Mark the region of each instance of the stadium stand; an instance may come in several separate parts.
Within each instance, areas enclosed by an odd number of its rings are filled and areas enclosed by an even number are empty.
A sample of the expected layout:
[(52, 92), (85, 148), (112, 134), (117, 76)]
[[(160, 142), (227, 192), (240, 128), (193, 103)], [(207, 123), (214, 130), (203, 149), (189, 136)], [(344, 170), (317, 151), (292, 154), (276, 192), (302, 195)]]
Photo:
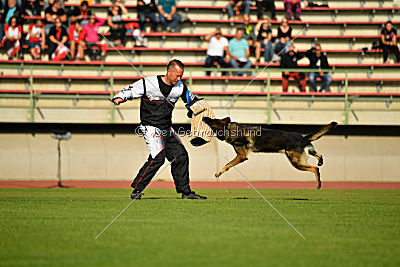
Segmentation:
[[(246, 87), (239, 97), (227, 107), (238, 119), (252, 117), (252, 121), (260, 123), (322, 123), (328, 120), (336, 120), (349, 124), (399, 124), (400, 64), (395, 62), (391, 53), (389, 63), (383, 63), (380, 49), (369, 49), (380, 37), (380, 31), (386, 20), (392, 20), (396, 29), (400, 24), (400, 7), (395, 7), (393, 1), (372, 0), (352, 1), (318, 1), (328, 3), (330, 7), (303, 7), (302, 21), (290, 21), (294, 35), (298, 33), (295, 43), (300, 52), (309, 49), (314, 42), (321, 42), (332, 66), (333, 78), (329, 93), (300, 93), (293, 82), (289, 85), (289, 93), (282, 93), (281, 71), (277, 62), (268, 64), (263, 62), (254, 64), (248, 76), (240, 77), (232, 76), (220, 76), (221, 68), (212, 68), (212, 76), (205, 76), (204, 62), (208, 43), (204, 41), (204, 35), (212, 31), (218, 24), (226, 37), (232, 38), (235, 28), (242, 23), (238, 20), (229, 21), (226, 12), (226, 1), (216, 0), (192, 1), (180, 0), (177, 11), (189, 18), (180, 24), (178, 33), (148, 32), (143, 35), (148, 39), (148, 47), (135, 47), (132, 35), (128, 34), (126, 46), (119, 49), (125, 59), (112, 47), (108, 47), (105, 61), (89, 61), (86, 54), (86, 61), (79, 62), (73, 61), (49, 62), (46, 55), (42, 60), (31, 60), (29, 53), (25, 51), (23, 60), (9, 60), (3, 51), (0, 56), (0, 110), (2, 121), (69, 122), (116, 122), (127, 123), (138, 122), (137, 103), (128, 106), (116, 108), (105, 100), (128, 84), (140, 78), (140, 74), (130, 66), (129, 60), (146, 75), (163, 73), (167, 62), (173, 58), (180, 58), (187, 66), (184, 79), (192, 90), (208, 99), (216, 111), (216, 115), (224, 113), (225, 106), (233, 96)], [(92, 4), (89, 8), (104, 19), (111, 4), (107, 1), (101, 4)], [(124, 22), (137, 22), (136, 5), (127, 3), (129, 14)], [(284, 16), (283, 4), (276, 0), (278, 20)], [(187, 123), (188, 118), (176, 114), (175, 122)], [(274, 37), (280, 22), (273, 20), (271, 26)], [(65, 3), (66, 8), (79, 5), (79, 1), (70, 0)], [(253, 24), (256, 23), (256, 9), (252, 7), (250, 16)], [(307, 72), (308, 60), (302, 59), (299, 66)], [(316, 112), (321, 115), (316, 118), (306, 115)], [(107, 36), (108, 27), (104, 26), (100, 29)], [(26, 21), (33, 21), (36, 17), (26, 17)], [(6, 112), (10, 106), (15, 112)], [(28, 24), (23, 26), (26, 33)], [(289, 114), (296, 111), (296, 115)]]

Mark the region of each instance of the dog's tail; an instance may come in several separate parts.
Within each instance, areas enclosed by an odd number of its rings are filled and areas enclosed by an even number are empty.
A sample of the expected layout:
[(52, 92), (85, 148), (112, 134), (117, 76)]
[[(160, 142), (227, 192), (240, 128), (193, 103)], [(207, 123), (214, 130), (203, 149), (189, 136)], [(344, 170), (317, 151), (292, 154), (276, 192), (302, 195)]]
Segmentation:
[(318, 139), (323, 135), (329, 131), (337, 126), (337, 122), (332, 122), (329, 124), (324, 126), (318, 130), (312, 133), (305, 136), (304, 139), (309, 142), (310, 142), (314, 141)]

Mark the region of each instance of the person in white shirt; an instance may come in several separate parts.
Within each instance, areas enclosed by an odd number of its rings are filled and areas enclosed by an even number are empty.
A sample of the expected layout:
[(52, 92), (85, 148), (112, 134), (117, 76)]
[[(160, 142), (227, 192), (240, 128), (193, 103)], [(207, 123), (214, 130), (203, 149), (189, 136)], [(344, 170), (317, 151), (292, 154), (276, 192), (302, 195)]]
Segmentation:
[[(217, 28), (215, 31), (205, 36), (205, 40), (210, 42), (208, 48), (207, 52), (207, 56), (205, 62), (205, 68), (209, 68), (213, 66), (214, 62), (217, 62), (220, 66), (224, 68), (230, 68), (229, 59), (224, 57), (225, 54), (228, 49), (228, 40), (224, 37), (222, 35), (221, 29)], [(210, 76), (211, 72), (210, 71), (206, 71), (206, 76)], [(227, 72), (222, 72), (222, 76), (223, 76), (227, 75)]]

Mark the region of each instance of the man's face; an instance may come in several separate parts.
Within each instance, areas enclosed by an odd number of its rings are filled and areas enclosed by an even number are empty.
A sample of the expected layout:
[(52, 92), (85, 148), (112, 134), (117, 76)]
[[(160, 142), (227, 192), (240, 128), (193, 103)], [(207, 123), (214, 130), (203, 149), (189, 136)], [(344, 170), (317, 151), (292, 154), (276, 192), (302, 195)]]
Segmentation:
[(184, 71), (184, 70), (177, 65), (176, 65), (172, 68), (167, 70), (166, 78), (170, 85), (176, 85), (182, 78)]
[(236, 38), (239, 40), (242, 39), (243, 35), (243, 30), (237, 30), (236, 34)]
[(289, 55), (293, 56), (295, 53), (295, 48), (292, 44), (292, 46), (290, 46), (289, 51)]
[(322, 50), (320, 45), (316, 45), (315, 48), (315, 50), (317, 57), (320, 57)]
[(88, 10), (88, 6), (86, 5), (82, 5), (81, 8), (81, 10), (85, 12), (86, 11)]
[(245, 19), (244, 20), (244, 25), (247, 27), (249, 25), (250, 21), (251, 20), (247, 18)]
[(8, 5), (11, 9), (12, 8), (16, 6), (16, 0), (8, 0)]
[(222, 34), (221, 35), (221, 31), (217, 31), (215, 35), (216, 39), (220, 40), (218, 39), (220, 39)]

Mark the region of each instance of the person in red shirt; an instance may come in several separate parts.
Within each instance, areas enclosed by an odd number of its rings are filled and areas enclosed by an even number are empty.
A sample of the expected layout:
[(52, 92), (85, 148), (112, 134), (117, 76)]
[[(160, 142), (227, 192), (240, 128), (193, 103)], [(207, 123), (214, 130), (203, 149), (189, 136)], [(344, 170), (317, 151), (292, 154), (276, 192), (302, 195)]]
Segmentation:
[[(84, 54), (85, 42), (83, 41), (84, 37), (84, 32), (83, 28), (79, 22), (80, 21), (76, 21), (76, 22), (70, 25), (69, 30), (69, 35), (68, 33), (70, 44), (70, 50), (71, 58), (74, 59), (79, 60), (83, 60)], [(76, 54), (75, 56), (75, 52), (77, 52)]]
[(28, 34), (26, 38), (29, 49), (33, 59), (40, 59), (41, 51), (41, 50), (45, 48), (45, 39), (44, 26), (41, 19), (37, 19), (35, 23), (30, 24)]
[(21, 48), (20, 42), (22, 35), (22, 28), (21, 26), (17, 24), (17, 17), (13, 17), (9, 20), (10, 24), (11, 25), (6, 25), (4, 29), (5, 34), (5, 38), (2, 41), (0, 46), (4, 45), (5, 48), (8, 55), (9, 59), (13, 59), (19, 52)]

